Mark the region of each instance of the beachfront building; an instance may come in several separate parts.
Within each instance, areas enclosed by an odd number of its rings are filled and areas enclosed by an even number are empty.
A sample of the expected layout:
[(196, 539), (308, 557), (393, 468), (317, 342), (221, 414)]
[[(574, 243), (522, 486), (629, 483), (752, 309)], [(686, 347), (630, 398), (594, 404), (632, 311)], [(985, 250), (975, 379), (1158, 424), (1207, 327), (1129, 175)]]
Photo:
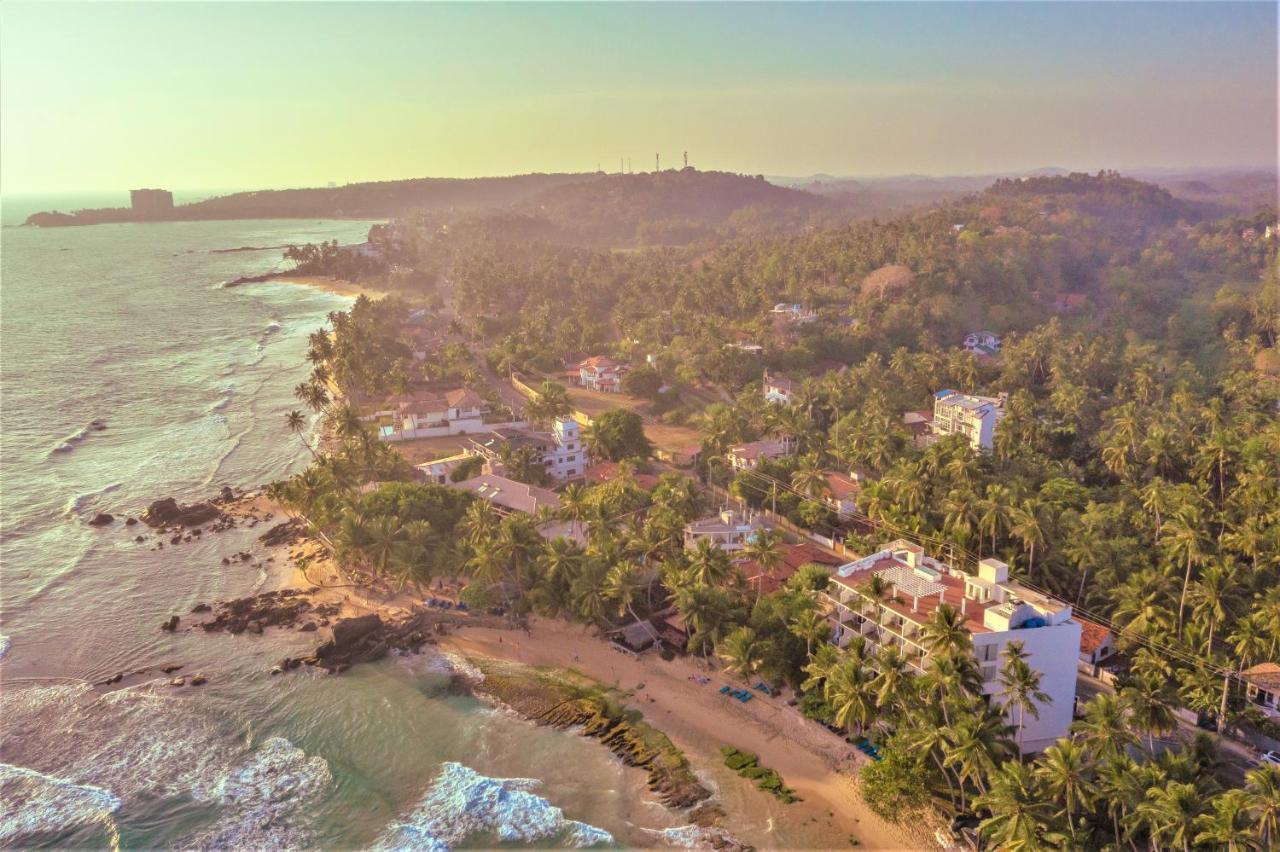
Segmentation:
[(621, 378), (627, 371), (627, 365), (603, 356), (593, 356), (581, 362), (578, 367), (579, 375), (579, 380), (582, 386), (590, 390), (606, 392), (621, 392)]
[(751, 470), (756, 468), (761, 460), (786, 457), (794, 453), (796, 444), (794, 436), (784, 435), (774, 439), (762, 440), (745, 443), (731, 447), (727, 454), (727, 459), (734, 470)]
[(695, 548), (700, 540), (706, 539), (711, 541), (716, 547), (729, 553), (735, 553), (744, 549), (755, 534), (768, 527), (756, 512), (750, 510), (742, 511), (726, 508), (716, 515), (687, 524), (684, 531), (684, 543), (687, 550)]
[(861, 487), (860, 475), (855, 472), (848, 475), (828, 470), (825, 474), (826, 490), (823, 496), (824, 501), (843, 521), (851, 518), (857, 514), (856, 499)]
[(483, 436), (472, 439), (468, 453), (485, 457), (485, 472), (502, 474), (505, 469), (505, 459), (512, 453), (528, 447), (553, 481), (565, 481), (582, 476), (586, 467), (587, 454), (577, 421), (568, 417), (555, 419), (551, 432), (514, 428), (495, 429)]
[(470, 388), (457, 388), (441, 394), (434, 392), (415, 392), (392, 395), (384, 400), (378, 409), (360, 419), (379, 422), (378, 435), (381, 440), (393, 441), (476, 432), (485, 429), (484, 417), (488, 410), (487, 402)]
[(1083, 618), (1077, 615), (1075, 619), (1081, 626), (1082, 630), (1079, 657), (1083, 670), (1095, 675), (1100, 663), (1114, 653), (1114, 644), (1115, 638), (1111, 630), (1105, 626)]
[(737, 562), (750, 588), (760, 595), (767, 595), (776, 592), (805, 564), (814, 564), (822, 566), (829, 571), (840, 565), (844, 561), (829, 551), (811, 542), (798, 543), (783, 543), (778, 546), (779, 564), (770, 568), (764, 568), (753, 560), (744, 558)]
[(799, 384), (786, 377), (778, 374), (771, 374), (767, 369), (763, 376), (763, 394), (766, 400), (772, 403), (782, 405), (790, 405)]
[(467, 492), (491, 503), (502, 514), (517, 512), (535, 514), (544, 507), (548, 507), (552, 510), (558, 510), (560, 505), (559, 497), (553, 491), (492, 474), (483, 474), (457, 483), (445, 483), (448, 487)]
[(995, 397), (985, 397), (962, 393), (949, 389), (935, 392), (934, 412), (930, 427), (934, 435), (940, 437), (958, 434), (964, 436), (973, 448), (989, 451), (993, 448), (995, 431), (999, 421), (1004, 416), (1005, 394)]
[[(1040, 717), (1024, 714), (1022, 739), (1024, 752), (1041, 751), (1068, 732), (1072, 720), (1082, 625), (1072, 618), (1072, 607), (1009, 580), (1007, 564), (994, 559), (982, 559), (975, 575), (927, 556), (921, 547), (898, 539), (872, 555), (837, 568), (826, 591), (817, 594), (827, 610), (834, 643), (843, 648), (856, 636), (861, 636), (871, 651), (888, 644), (900, 648), (914, 674), (927, 671), (929, 652), (922, 640), (922, 630), (935, 611), (945, 603), (962, 616), (979, 669), (985, 695), (996, 705), (1004, 700), (999, 675), (1005, 661), (1001, 652), (1011, 642), (1021, 642), (1027, 664), (1041, 676), (1040, 686), (1051, 701), (1036, 706)], [(874, 576), (887, 586), (887, 592), (877, 599), (871, 596), (868, 585)]]

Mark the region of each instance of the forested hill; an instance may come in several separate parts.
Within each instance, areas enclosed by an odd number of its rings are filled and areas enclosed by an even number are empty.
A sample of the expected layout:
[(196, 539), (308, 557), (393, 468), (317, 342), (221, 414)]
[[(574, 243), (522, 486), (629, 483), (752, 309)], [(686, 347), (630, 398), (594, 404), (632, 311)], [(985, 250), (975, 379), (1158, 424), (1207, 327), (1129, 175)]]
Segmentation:
[[(595, 175), (575, 174), (529, 174), (513, 176), (466, 179), (430, 178), (348, 184), (340, 187), (247, 191), (176, 206), (165, 219), (184, 220), (278, 218), (388, 218), (419, 210), (473, 210), (510, 207), (552, 187), (592, 179)], [(27, 220), (28, 225), (45, 226), (95, 224), (105, 222), (137, 221), (144, 218), (129, 208), (106, 208), (63, 213), (36, 213)]]
[(726, 228), (738, 231), (752, 231), (802, 223), (813, 212), (831, 203), (804, 191), (778, 187), (761, 178), (687, 168), (656, 173), (601, 175), (597, 180), (560, 185), (544, 191), (524, 206), (529, 214), (543, 219), (559, 230), (568, 242), (609, 244), (634, 243), (649, 245), (688, 243), (709, 238)]
[[(609, 175), (601, 173), (569, 174), (538, 174), (472, 179), (427, 178), (410, 180), (351, 184), (342, 187), (241, 192), (177, 206), (163, 220), (197, 220), (273, 218), (389, 218), (419, 213), (447, 221), (480, 214), (526, 214), (555, 229), (581, 230), (585, 241), (636, 236), (642, 225), (658, 229), (660, 238), (702, 235), (734, 214), (772, 219), (780, 214), (801, 215), (826, 203), (807, 193), (774, 186), (759, 178), (686, 169), (653, 174)], [(104, 208), (71, 213), (45, 212), (30, 216), (27, 225), (50, 227), (155, 219), (126, 208)]]

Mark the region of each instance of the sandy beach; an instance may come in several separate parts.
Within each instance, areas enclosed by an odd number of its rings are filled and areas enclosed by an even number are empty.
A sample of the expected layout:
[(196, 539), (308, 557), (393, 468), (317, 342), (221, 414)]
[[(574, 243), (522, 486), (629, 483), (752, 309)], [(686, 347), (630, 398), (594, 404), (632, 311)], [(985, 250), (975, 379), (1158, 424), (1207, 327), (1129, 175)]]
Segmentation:
[(276, 283), (288, 283), (317, 288), (334, 294), (355, 297), (361, 295), (365, 295), (372, 299), (379, 299), (388, 296), (388, 292), (370, 287), (346, 280), (322, 276), (297, 276), (290, 275), (272, 279)]

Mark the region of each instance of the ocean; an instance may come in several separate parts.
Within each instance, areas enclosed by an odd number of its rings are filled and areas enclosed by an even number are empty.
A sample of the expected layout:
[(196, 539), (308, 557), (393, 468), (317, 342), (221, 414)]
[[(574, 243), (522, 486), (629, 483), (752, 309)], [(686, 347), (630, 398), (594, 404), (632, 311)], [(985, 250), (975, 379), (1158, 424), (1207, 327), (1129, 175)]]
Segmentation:
[[(156, 497), (173, 496), (184, 502), (213, 496), (221, 486), (254, 487), (303, 468), (308, 456), (284, 425), (294, 386), (306, 376), (306, 337), (351, 299), (284, 282), (221, 288), (223, 280), (277, 268), (283, 244), (317, 240), (362, 241), (370, 222), (266, 221), (125, 224), (46, 230), (12, 227), (39, 203), (6, 201), (0, 241), (0, 657), (0, 847), (121, 848), (457, 848), (491, 846), (651, 845), (678, 822), (645, 792), (643, 773), (626, 768), (595, 741), (530, 724), (451, 689), (448, 662), (429, 655), (393, 658), (333, 677), (305, 669), (275, 678), (268, 673), (276, 661), (311, 649), (313, 638), (288, 632), (259, 637), (160, 631), (161, 621), (195, 604), (254, 593), (268, 576), (250, 563), (223, 565), (220, 557), (249, 546), (260, 530), (236, 529), (161, 551), (133, 540), (138, 528), (88, 526), (96, 512), (135, 516)], [(167, 664), (209, 677), (206, 687), (174, 688), (162, 676), (116, 690), (89, 685), (119, 672)]]

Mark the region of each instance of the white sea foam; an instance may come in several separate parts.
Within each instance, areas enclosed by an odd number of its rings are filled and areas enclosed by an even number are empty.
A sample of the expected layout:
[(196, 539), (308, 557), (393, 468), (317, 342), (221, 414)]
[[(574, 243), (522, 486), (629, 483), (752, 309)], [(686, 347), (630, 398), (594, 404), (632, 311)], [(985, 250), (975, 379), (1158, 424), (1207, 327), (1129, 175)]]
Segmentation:
[(2, 661), (8, 653), (12, 645), (11, 639), (8, 635), (0, 634), (0, 661)]
[(63, 453), (71, 451), (88, 437), (92, 431), (92, 424), (87, 424), (79, 430), (65, 437), (50, 450), (50, 456), (59, 453)]
[[(6, 690), (0, 701), (7, 727), (29, 733), (6, 744), (16, 763), (58, 767), (58, 773), (86, 786), (106, 790), (123, 803), (188, 798), (217, 807), (217, 820), (201, 832), (180, 842), (184, 848), (201, 847), (279, 849), (309, 845), (304, 829), (310, 802), (333, 787), (327, 763), (320, 757), (310, 757), (283, 738), (268, 739), (252, 751), (231, 736), (236, 724), (207, 700), (196, 701), (157, 691), (165, 687), (146, 685), (100, 694), (85, 686), (32, 687)], [(38, 810), (21, 819), (39, 819)]]
[(198, 785), (191, 793), (196, 800), (219, 805), (220, 817), (214, 825), (181, 843), (185, 847), (232, 849), (276, 849), (297, 848), (306, 845), (307, 835), (297, 819), (306, 805), (328, 792), (332, 785), (332, 777), (327, 763), (321, 757), (309, 757), (286, 739), (277, 737), (267, 740), (242, 763), (209, 783)]
[(658, 837), (662, 846), (674, 848), (701, 850), (714, 850), (723, 848), (727, 845), (735, 843), (741, 845), (737, 838), (723, 828), (698, 826), (691, 824), (663, 829), (645, 829), (645, 831)]
[(114, 482), (102, 488), (76, 495), (68, 500), (64, 508), (64, 514), (69, 517), (77, 516), (83, 512), (98, 498), (121, 487), (122, 482)]
[(0, 763), (0, 846), (21, 846), (26, 839), (101, 822), (109, 837), (115, 838), (113, 815), (121, 806), (121, 800), (107, 789), (45, 774), (29, 768)]
[(554, 841), (561, 847), (579, 848), (615, 842), (613, 836), (605, 830), (567, 818), (560, 808), (532, 792), (540, 783), (537, 779), (514, 778), (504, 779), (487, 777), (457, 762), (444, 763), (440, 774), (412, 812), (389, 826), (372, 847), (376, 850), (424, 849), (443, 852), (474, 836), (494, 835), (504, 842)]

